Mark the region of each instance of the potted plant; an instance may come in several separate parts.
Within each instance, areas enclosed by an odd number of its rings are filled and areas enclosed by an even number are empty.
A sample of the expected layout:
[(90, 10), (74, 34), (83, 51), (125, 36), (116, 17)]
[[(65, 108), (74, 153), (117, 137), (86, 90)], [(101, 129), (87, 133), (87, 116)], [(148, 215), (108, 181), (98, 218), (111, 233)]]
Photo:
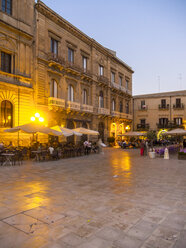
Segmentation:
[(181, 160), (186, 160), (186, 147), (185, 149), (181, 149), (178, 153), (178, 159)]
[(150, 144), (149, 157), (151, 158), (155, 158), (155, 151), (153, 149), (153, 143), (156, 139), (157, 138), (156, 133), (156, 131), (150, 130), (152, 131), (148, 131), (147, 134), (147, 139), (148, 139)]

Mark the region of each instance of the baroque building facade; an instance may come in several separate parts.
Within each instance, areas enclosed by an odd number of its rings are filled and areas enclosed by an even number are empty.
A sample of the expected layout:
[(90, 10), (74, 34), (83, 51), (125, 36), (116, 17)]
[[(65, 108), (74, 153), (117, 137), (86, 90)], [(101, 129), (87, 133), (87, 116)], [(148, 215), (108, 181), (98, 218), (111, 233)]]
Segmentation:
[(182, 128), (186, 129), (186, 89), (181, 91), (177, 91), (160, 93), (153, 94), (139, 95), (133, 96), (133, 130), (144, 131), (153, 130), (157, 131), (159, 135), (166, 130), (177, 128)]
[(2, 134), (4, 129), (10, 127), (23, 124), (30, 122), (30, 117), (37, 112), (45, 119), (45, 125), (51, 126), (60, 125), (69, 128), (83, 127), (98, 130), (101, 137), (105, 142), (108, 136), (116, 136), (126, 131), (126, 128), (131, 128), (132, 122), (132, 78), (133, 70), (126, 64), (117, 57), (115, 52), (104, 47), (94, 40), (83, 33), (52, 10), (46, 6), (43, 2), (31, 0), (23, 1), (0, 0), (1, 7), (0, 16), (1, 33), (0, 44), (1, 59), (0, 82), (0, 91), (1, 123), (0, 134), (5, 140), (12, 139), (13, 135)]

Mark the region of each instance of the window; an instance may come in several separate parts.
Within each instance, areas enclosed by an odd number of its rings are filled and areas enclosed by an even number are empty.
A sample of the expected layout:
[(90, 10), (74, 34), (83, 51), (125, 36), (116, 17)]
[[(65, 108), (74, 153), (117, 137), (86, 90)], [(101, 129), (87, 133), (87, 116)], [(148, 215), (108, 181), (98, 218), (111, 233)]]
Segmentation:
[(168, 118), (160, 118), (159, 121), (159, 125), (163, 128), (167, 127), (168, 123)]
[(8, 73), (11, 73), (11, 55), (4, 52), (1, 52), (1, 70)]
[(113, 72), (111, 72), (111, 82), (114, 83), (115, 83), (115, 73)]
[(114, 98), (112, 101), (112, 111), (115, 111), (116, 109), (116, 103)]
[(13, 122), (13, 106), (11, 102), (6, 100), (5, 100), (1, 102), (1, 127), (6, 127), (4, 128), (10, 127), (11, 129)]
[(119, 85), (122, 86), (122, 78), (123, 77), (119, 76)]
[(12, 0), (2, 0), (2, 11), (10, 15), (12, 15)]
[(99, 65), (99, 75), (102, 76), (104, 75), (104, 67), (101, 65)]
[(129, 80), (126, 79), (126, 89), (129, 89)]
[(54, 55), (58, 55), (58, 41), (54, 40), (56, 39), (51, 38), (51, 53), (56, 54)]
[(99, 98), (99, 108), (104, 108), (104, 100), (103, 93), (104, 92), (100, 91)]
[(161, 106), (162, 108), (166, 108), (166, 99), (161, 99)]
[(176, 107), (179, 108), (181, 107), (181, 100), (182, 99), (178, 98), (176, 100)]
[(87, 90), (85, 88), (83, 91), (83, 104), (87, 104), (88, 102), (87, 94)]
[(146, 119), (141, 119), (140, 122), (140, 124), (145, 126), (146, 122)]
[(182, 125), (182, 118), (174, 118), (174, 124), (177, 125)]
[(123, 104), (121, 100), (120, 102), (119, 109), (120, 113), (124, 112), (123, 111)]
[(54, 80), (52, 80), (50, 84), (50, 97), (54, 97), (57, 98), (58, 96), (58, 86), (56, 81)]
[(126, 113), (129, 114), (129, 104), (130, 103), (126, 102)]
[(72, 85), (69, 85), (68, 88), (68, 100), (73, 102), (74, 100), (74, 89)]
[(145, 109), (146, 108), (145, 101), (146, 100), (142, 100), (141, 103), (141, 109)]
[(68, 48), (68, 62), (73, 63), (74, 63), (74, 50), (70, 48)]
[(86, 73), (87, 70), (87, 57), (82, 56), (84, 57), (82, 57), (83, 64), (83, 68)]

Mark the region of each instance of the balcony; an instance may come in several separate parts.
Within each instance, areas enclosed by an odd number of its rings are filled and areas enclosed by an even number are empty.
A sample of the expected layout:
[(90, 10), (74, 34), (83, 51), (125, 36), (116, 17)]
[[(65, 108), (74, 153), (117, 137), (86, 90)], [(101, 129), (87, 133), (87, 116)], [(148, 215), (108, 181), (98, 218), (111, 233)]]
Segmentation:
[(157, 128), (160, 129), (171, 129), (180, 128), (184, 128), (184, 125), (182, 124), (177, 124), (173, 122), (170, 122), (166, 123), (160, 123), (162, 124), (158, 123), (157, 124)]
[(98, 108), (98, 114), (106, 115), (110, 115), (110, 110), (105, 108)]
[(64, 66), (65, 64), (65, 59), (61, 57), (56, 54), (52, 53), (48, 53), (47, 56), (48, 61), (50, 61), (50, 65), (53, 61), (54, 62)]
[(173, 109), (176, 110), (184, 110), (184, 104), (173, 104)]
[(148, 105), (142, 105), (144, 106), (139, 106), (138, 110), (141, 111), (147, 111), (148, 109)]
[(116, 117), (124, 119), (128, 119), (132, 120), (132, 115), (130, 114), (123, 113), (115, 111), (112, 111), (111, 114), (113, 117)]
[(97, 76), (97, 80), (100, 82), (107, 84), (108, 84), (108, 78), (104, 76)]
[(81, 109), (84, 113), (85, 112), (93, 113), (93, 106), (84, 104), (81, 105)]
[(150, 125), (148, 124), (137, 124), (137, 130), (142, 131), (148, 131), (150, 127)]
[(113, 82), (111, 82), (111, 85), (115, 88), (119, 90), (120, 90), (120, 85)]
[(63, 99), (51, 97), (49, 97), (48, 100), (48, 105), (51, 106), (55, 106), (63, 108), (65, 108), (65, 100)]
[(67, 108), (71, 110), (74, 110), (79, 111), (81, 109), (80, 104), (80, 103), (69, 101), (67, 101)]
[(112, 87), (116, 88), (115, 89), (123, 91), (123, 92), (128, 94), (131, 95), (132, 95), (132, 92), (124, 87), (119, 85), (119, 84), (112, 82), (111, 83)]
[(169, 110), (169, 104), (163, 105), (159, 104), (159, 110)]

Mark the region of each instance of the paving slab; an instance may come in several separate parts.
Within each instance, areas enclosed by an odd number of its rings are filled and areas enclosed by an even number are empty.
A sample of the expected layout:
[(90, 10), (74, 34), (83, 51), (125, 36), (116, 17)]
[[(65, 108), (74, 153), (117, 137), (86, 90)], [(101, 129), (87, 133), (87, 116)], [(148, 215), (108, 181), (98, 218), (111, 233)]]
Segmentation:
[(129, 150), (106, 148), (104, 154), (99, 154), (39, 163), (33, 162), (26, 162), (21, 166), (6, 166), (0, 168), (0, 247), (11, 248), (60, 248), (85, 248), (139, 248), (185, 248), (186, 214), (186, 166), (185, 161), (178, 161), (176, 156), (167, 161), (162, 158), (151, 159), (147, 157), (141, 157), (139, 150)]

